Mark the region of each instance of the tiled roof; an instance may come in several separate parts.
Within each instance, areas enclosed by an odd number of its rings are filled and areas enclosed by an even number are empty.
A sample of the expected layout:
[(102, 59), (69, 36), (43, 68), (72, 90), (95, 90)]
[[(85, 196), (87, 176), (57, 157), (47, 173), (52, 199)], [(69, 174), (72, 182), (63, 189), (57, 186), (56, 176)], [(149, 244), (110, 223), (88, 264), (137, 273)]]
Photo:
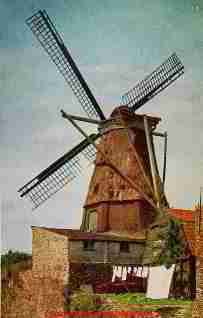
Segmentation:
[(185, 236), (189, 244), (190, 249), (192, 253), (192, 255), (196, 255), (196, 251), (195, 248), (196, 244), (195, 233), (195, 224), (192, 222), (185, 222), (183, 226), (184, 230)]
[(187, 209), (174, 209), (172, 208), (168, 210), (169, 215), (170, 215), (175, 218), (180, 220), (190, 222), (194, 222), (194, 213), (195, 211)]
[(170, 216), (176, 219), (184, 222), (183, 227), (185, 235), (186, 238), (189, 244), (190, 249), (192, 253), (192, 255), (195, 255), (195, 220), (194, 215), (195, 217), (195, 211), (187, 209), (169, 209), (168, 212)]

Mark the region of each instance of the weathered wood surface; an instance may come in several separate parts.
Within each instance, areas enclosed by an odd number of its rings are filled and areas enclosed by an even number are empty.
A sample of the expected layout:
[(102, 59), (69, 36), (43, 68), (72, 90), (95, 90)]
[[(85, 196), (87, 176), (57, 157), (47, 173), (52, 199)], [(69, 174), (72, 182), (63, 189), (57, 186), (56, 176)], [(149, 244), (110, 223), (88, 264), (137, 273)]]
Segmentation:
[[(131, 188), (128, 183), (124, 180), (106, 164), (102, 154), (97, 153), (95, 168), (93, 174), (89, 187), (89, 191), (85, 205), (88, 205), (106, 201), (113, 201), (117, 200), (119, 201), (140, 199), (141, 197), (139, 192)], [(117, 129), (111, 131), (102, 137), (99, 146), (106, 156), (111, 159), (116, 167), (122, 171), (122, 173), (129, 177), (151, 198), (153, 198), (153, 194), (145, 179), (145, 178), (135, 157), (134, 151), (129, 142), (125, 129)], [(150, 168), (149, 159), (144, 132), (132, 130), (129, 133), (133, 141), (133, 145), (138, 153), (139, 159), (144, 169), (146, 177), (152, 182), (151, 170)]]

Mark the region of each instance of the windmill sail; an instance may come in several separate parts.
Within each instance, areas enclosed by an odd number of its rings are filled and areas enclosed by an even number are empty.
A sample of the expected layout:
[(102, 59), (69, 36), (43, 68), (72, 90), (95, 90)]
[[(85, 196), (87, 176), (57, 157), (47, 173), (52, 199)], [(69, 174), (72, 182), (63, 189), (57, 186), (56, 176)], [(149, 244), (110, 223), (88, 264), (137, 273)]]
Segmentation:
[(90, 118), (94, 117), (102, 119), (106, 119), (96, 100), (92, 94), (87, 84), (81, 74), (78, 68), (72, 58), (64, 43), (45, 10), (41, 11), (41, 10), (25, 21), (46, 51), (52, 60), (55, 64), (67, 83), (69, 84), (72, 90), (76, 96), (84, 110)]
[[(33, 209), (37, 208), (40, 205), (63, 187), (81, 173), (82, 168), (80, 164), (80, 160), (81, 154), (85, 156), (88, 160), (93, 160), (96, 153), (96, 151), (92, 149), (92, 146), (86, 138), (82, 142), (75, 147), (52, 164), (20, 189), (18, 191), (21, 197), (28, 196), (33, 204)], [(99, 134), (91, 134), (89, 137), (94, 141), (101, 136)]]
[(135, 87), (122, 96), (123, 103), (130, 107), (134, 112), (143, 105), (149, 100), (160, 92), (174, 81), (184, 73), (184, 67), (177, 55), (174, 52), (170, 57), (142, 81), (138, 83)]

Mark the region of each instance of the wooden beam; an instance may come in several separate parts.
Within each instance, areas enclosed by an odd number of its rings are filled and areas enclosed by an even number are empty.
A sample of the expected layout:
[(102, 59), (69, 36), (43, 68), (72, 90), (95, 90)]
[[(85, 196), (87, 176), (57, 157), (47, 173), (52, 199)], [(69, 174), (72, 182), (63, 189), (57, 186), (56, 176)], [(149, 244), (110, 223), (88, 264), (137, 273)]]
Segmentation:
[(66, 118), (67, 116), (72, 119), (78, 121), (88, 122), (91, 123), (99, 125), (101, 125), (102, 122), (105, 122), (105, 120), (97, 120), (84, 117), (78, 116), (73, 115), (65, 113), (62, 109), (61, 111), (62, 117)]
[(159, 192), (157, 179), (158, 179), (157, 171), (156, 162), (154, 155), (152, 143), (151, 137), (152, 139), (151, 133), (149, 130), (149, 128), (147, 116), (144, 116), (144, 121), (145, 133), (146, 137), (147, 145), (149, 156), (151, 169), (152, 175), (153, 184), (154, 188), (155, 196), (157, 200), (158, 207), (160, 207), (160, 194)]
[(127, 128), (128, 137), (130, 144), (133, 149), (133, 154), (134, 154), (137, 161), (139, 167), (142, 173), (144, 178), (150, 189), (152, 193), (153, 196), (154, 194), (153, 188), (151, 182), (151, 181), (148, 177), (145, 172), (145, 170), (140, 159), (135, 147), (131, 139), (131, 137)]
[(168, 135), (167, 137), (167, 132), (165, 132), (164, 135), (165, 139), (164, 140), (164, 156), (163, 171), (163, 192), (164, 190), (165, 181), (166, 173), (166, 167), (167, 151), (167, 141)]
[(137, 152), (136, 147), (135, 147), (133, 142), (131, 138), (131, 135), (129, 134), (129, 130), (134, 127), (138, 128), (136, 125), (136, 123), (139, 123), (140, 125), (139, 129), (140, 129), (144, 130), (144, 126), (143, 121), (141, 122), (135, 121), (137, 122), (130, 123), (130, 124), (125, 122), (120, 113), (120, 117), (119, 119), (122, 125), (122, 128), (125, 129), (127, 134), (130, 146), (133, 148), (133, 154), (134, 154), (139, 167), (145, 180), (145, 181), (149, 187), (152, 195), (153, 195), (153, 198), (156, 202), (156, 198), (154, 195), (153, 187), (151, 183), (151, 181), (148, 177), (145, 172), (145, 170)]

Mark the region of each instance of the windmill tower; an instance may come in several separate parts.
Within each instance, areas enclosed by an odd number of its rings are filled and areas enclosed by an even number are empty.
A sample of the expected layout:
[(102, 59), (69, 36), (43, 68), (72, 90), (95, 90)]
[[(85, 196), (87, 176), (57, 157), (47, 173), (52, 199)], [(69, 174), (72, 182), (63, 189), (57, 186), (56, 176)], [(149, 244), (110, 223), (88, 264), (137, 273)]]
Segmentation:
[[(63, 117), (67, 119), (85, 136), (84, 140), (38, 175), (19, 190), (21, 197), (30, 197), (35, 209), (74, 178), (81, 172), (80, 158), (83, 154), (89, 161), (95, 161), (95, 169), (89, 187), (88, 195), (85, 202), (81, 231), (112, 232), (134, 232), (143, 230), (153, 221), (155, 208), (167, 205), (163, 187), (165, 176), (165, 171), (162, 181), (159, 175), (155, 154), (153, 140), (153, 135), (164, 136), (166, 146), (166, 134), (157, 133), (155, 130), (161, 118), (139, 115), (134, 112), (178, 78), (184, 71), (184, 67), (175, 53), (171, 56), (153, 72), (122, 97), (122, 105), (114, 109), (108, 120), (90, 90), (54, 25), (45, 11), (40, 11), (27, 20), (27, 23), (76, 96), (89, 118), (84, 118), (70, 115), (62, 111)], [(98, 133), (87, 136), (81, 128), (75, 122), (79, 120), (98, 125)], [(96, 140), (100, 140), (98, 145)]]
[[(144, 116), (140, 115), (136, 115), (125, 106), (120, 106), (113, 111), (110, 118), (105, 124), (103, 131), (103, 136), (99, 144), (102, 153), (98, 152), (95, 161), (95, 168), (90, 182), (88, 194), (85, 202), (83, 220), (81, 230), (85, 231), (112, 232), (135, 232), (140, 231), (153, 221), (154, 215), (153, 206), (145, 199), (147, 198), (156, 205), (157, 201), (153, 185), (153, 180), (148, 149), (144, 127)], [(148, 117), (150, 131), (153, 131), (160, 120), (159, 118)], [(114, 165), (122, 172), (122, 176), (112, 169), (106, 159), (110, 158)], [(125, 178), (125, 176), (130, 178), (138, 188), (132, 187)], [(157, 169), (155, 172), (157, 178), (156, 182), (160, 180)], [(160, 191), (156, 194), (161, 195)]]

